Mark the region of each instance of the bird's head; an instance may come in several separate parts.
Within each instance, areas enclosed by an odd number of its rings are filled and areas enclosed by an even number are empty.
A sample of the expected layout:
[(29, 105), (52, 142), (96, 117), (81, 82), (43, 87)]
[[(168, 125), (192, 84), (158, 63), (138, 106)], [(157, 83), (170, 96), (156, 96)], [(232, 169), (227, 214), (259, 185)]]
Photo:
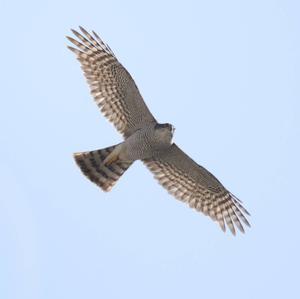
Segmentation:
[(160, 140), (169, 144), (171, 144), (171, 143), (175, 129), (176, 128), (172, 125), (168, 123), (164, 123), (166, 124), (156, 124), (155, 127), (155, 133), (156, 135), (159, 139)]

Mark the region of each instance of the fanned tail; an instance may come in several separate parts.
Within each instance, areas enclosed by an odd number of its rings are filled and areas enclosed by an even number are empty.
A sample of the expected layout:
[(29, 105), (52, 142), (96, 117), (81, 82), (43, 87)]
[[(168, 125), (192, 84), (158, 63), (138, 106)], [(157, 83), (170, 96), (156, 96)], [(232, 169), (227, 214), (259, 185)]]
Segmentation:
[(93, 182), (99, 186), (102, 190), (106, 191), (110, 191), (111, 189), (117, 181), (133, 162), (127, 162), (115, 161), (108, 165), (104, 164), (103, 162), (110, 153), (115, 149), (116, 146), (117, 145), (98, 150), (85, 152), (75, 153), (74, 158), (77, 164), (80, 168), (83, 174), (89, 178)]

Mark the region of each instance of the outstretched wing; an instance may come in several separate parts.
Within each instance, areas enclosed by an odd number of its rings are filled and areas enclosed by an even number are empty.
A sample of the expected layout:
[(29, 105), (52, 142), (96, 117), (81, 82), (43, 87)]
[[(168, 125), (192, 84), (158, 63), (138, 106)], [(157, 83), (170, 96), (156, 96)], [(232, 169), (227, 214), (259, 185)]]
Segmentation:
[(130, 136), (133, 132), (151, 122), (156, 122), (143, 100), (141, 95), (134, 81), (128, 72), (118, 61), (111, 49), (99, 37), (94, 31), (93, 36), (80, 26), (81, 34), (74, 30), (72, 31), (79, 41), (70, 37), (66, 37), (78, 48), (67, 47), (74, 52), (80, 62), (86, 78), (90, 86), (92, 94), (97, 104), (106, 117), (110, 120), (121, 133), (126, 137)]
[(244, 232), (242, 222), (248, 226), (250, 226), (244, 214), (250, 215), (236, 197), (224, 188), (224, 186), (209, 172), (195, 162), (179, 148), (174, 144), (167, 150), (160, 153), (153, 158), (144, 160), (145, 165), (153, 172), (155, 177), (159, 183), (178, 199), (187, 203), (193, 208), (204, 213), (219, 223), (223, 231), (226, 231), (225, 222), (226, 222), (232, 233), (235, 234), (235, 225), (242, 232)]

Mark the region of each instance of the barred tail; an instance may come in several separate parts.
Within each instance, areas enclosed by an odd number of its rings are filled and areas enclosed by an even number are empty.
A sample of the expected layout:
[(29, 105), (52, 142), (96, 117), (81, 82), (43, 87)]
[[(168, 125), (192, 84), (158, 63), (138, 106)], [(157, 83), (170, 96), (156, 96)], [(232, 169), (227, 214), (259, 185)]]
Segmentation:
[(83, 174), (87, 176), (90, 180), (99, 186), (102, 190), (106, 191), (110, 191), (113, 186), (116, 182), (129, 167), (133, 162), (125, 162), (117, 161), (113, 162), (109, 165), (104, 165), (103, 162), (108, 155), (114, 150), (116, 146), (112, 146), (104, 149), (86, 152), (75, 153), (74, 158), (77, 164), (80, 168)]

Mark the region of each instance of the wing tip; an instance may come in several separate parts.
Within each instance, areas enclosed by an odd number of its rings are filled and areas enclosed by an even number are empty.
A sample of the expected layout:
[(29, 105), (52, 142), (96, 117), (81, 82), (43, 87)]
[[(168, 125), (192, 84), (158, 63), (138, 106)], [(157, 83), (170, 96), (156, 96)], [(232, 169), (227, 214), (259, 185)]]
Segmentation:
[(67, 45), (67, 48), (71, 51), (77, 55), (80, 55), (81, 52), (77, 49), (71, 46)]
[(84, 26), (79, 25), (79, 28), (82, 33), (86, 35), (89, 35), (88, 31), (84, 28), (82, 27)]

